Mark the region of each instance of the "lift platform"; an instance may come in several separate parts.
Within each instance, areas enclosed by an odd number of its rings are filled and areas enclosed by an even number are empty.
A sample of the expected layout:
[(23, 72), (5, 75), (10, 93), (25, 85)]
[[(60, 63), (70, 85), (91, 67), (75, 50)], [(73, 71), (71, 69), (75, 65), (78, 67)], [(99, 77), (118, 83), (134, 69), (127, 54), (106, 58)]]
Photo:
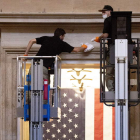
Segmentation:
[[(24, 121), (29, 121), (30, 130), (29, 134), (30, 138), (30, 140), (42, 140), (43, 130), (43, 126), (42, 128), (43, 121), (49, 121), (51, 117), (51, 119), (59, 119), (61, 116), (60, 100), (61, 84), (61, 58), (58, 56), (40, 56), (42, 57), (36, 56), (18, 56), (17, 59), (17, 117), (18, 115), (17, 127), (18, 133), (17, 140), (21, 140), (20, 136), (22, 132), (18, 131), (20, 130), (20, 119), (24, 119)], [(54, 69), (50, 70), (54, 77), (53, 87), (51, 87), (48, 83), (48, 79), (43, 79), (43, 59), (46, 59), (44, 58), (50, 59), (48, 58), (52, 58), (55, 60), (54, 65)], [(30, 63), (31, 65), (30, 70), (31, 72), (26, 75), (26, 63)]]
[[(121, 12), (113, 12), (111, 13), (112, 23), (112, 37), (107, 39), (102, 39), (100, 43), (100, 102), (104, 103), (105, 105), (115, 107), (115, 140), (129, 140), (129, 107), (138, 105), (140, 102), (140, 78), (139, 80), (140, 74), (139, 57), (140, 49), (139, 47), (140, 43), (140, 39), (138, 38), (131, 38), (131, 16), (132, 12), (123, 12), (119, 11)], [(132, 92), (131, 87), (133, 86), (130, 77), (131, 73), (135, 73), (136, 77), (135, 82), (135, 86), (137, 87), (135, 91), (133, 90)], [(108, 68), (111, 68), (114, 73), (110, 74), (111, 83), (113, 88), (109, 88), (107, 78)], [(108, 46), (108, 41), (111, 42)]]

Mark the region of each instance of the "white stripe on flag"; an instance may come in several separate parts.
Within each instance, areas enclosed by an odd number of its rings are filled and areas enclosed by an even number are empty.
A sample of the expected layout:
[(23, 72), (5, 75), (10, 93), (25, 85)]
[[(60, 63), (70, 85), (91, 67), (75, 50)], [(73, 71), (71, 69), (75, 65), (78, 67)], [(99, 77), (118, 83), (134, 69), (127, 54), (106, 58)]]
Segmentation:
[(103, 140), (112, 140), (112, 107), (109, 107), (105, 105), (103, 107)]
[(85, 97), (85, 140), (94, 140), (94, 88), (86, 88)]

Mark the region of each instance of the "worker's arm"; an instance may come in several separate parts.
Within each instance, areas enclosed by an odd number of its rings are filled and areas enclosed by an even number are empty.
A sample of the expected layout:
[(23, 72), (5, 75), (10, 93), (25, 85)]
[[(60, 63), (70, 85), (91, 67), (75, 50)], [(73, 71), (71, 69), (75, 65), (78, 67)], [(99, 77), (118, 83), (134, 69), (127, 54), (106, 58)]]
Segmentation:
[(87, 52), (91, 51), (94, 47), (92, 44), (86, 43), (82, 45), (80, 46), (82, 47), (74, 47), (73, 51), (71, 52)]
[(73, 51), (71, 52), (82, 52), (87, 48), (81, 47), (74, 47)]
[(25, 52), (25, 55), (28, 55), (28, 53), (34, 43), (36, 43), (36, 39), (31, 39), (28, 44)]
[(101, 37), (102, 38), (106, 38), (110, 35), (107, 33), (103, 33), (101, 36), (91, 39), (92, 42), (96, 41), (94, 42), (100, 42)]
[(99, 35), (99, 39), (104, 38), (106, 38), (110, 35), (107, 33), (103, 33), (100, 37)]

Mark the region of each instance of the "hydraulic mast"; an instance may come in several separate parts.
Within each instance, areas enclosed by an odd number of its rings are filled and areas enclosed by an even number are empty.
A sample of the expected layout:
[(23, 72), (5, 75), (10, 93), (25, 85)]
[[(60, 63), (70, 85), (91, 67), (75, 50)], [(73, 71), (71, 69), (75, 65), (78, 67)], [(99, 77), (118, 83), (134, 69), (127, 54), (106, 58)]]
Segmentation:
[(116, 135), (115, 140), (128, 140), (128, 40), (126, 39), (116, 39), (115, 42), (115, 131)]

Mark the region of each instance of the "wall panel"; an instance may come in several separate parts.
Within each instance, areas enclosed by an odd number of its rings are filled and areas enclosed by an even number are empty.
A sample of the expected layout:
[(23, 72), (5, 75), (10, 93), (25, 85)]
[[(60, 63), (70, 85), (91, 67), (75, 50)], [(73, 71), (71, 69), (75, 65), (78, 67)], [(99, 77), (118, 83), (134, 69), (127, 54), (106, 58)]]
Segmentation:
[(19, 0), (1, 0), (0, 3), (0, 11), (3, 12), (19, 12), (26, 13), (30, 12), (47, 13), (97, 13), (99, 9), (103, 8), (103, 6), (107, 4), (112, 5), (113, 8), (114, 6), (114, 10), (121, 11), (127, 11), (140, 12), (139, 5), (140, 5), (140, 1), (138, 0), (116, 0), (118, 1), (110, 0), (105, 1), (103, 0), (64, 0), (23, 0), (25, 1)]

